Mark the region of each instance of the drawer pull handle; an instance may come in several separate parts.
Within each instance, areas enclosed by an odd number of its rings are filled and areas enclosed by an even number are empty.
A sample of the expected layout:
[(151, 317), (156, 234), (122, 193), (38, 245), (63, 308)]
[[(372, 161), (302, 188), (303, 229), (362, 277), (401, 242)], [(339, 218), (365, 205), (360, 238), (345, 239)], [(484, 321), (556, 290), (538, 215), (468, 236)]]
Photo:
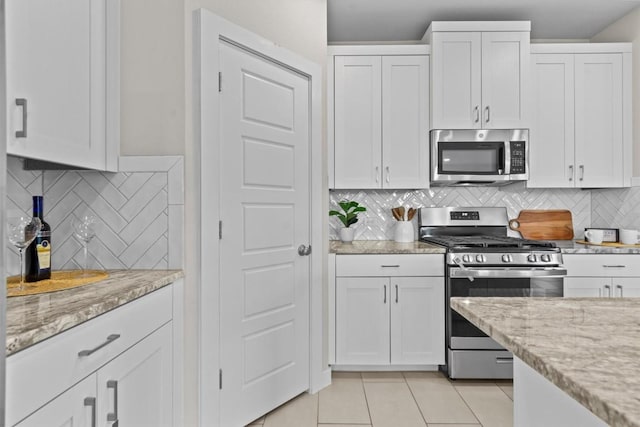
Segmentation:
[(399, 265), (381, 265), (382, 268), (398, 268), (401, 266)]
[(603, 265), (604, 268), (626, 268), (626, 265)]
[(495, 361), (497, 365), (498, 364), (513, 364), (513, 357), (496, 357)]
[(96, 398), (92, 397), (86, 397), (84, 400), (84, 406), (90, 406), (91, 408), (91, 427), (96, 427)]
[(78, 353), (78, 356), (81, 357), (89, 356), (97, 351), (102, 348), (108, 345), (119, 338), (120, 338), (120, 334), (112, 334), (107, 337), (106, 341), (94, 348), (89, 350), (83, 350)]
[(118, 419), (118, 382), (115, 380), (107, 380), (107, 389), (112, 388), (114, 391), (114, 399), (113, 412), (107, 414), (107, 421), (113, 422), (112, 427), (117, 427), (119, 422)]

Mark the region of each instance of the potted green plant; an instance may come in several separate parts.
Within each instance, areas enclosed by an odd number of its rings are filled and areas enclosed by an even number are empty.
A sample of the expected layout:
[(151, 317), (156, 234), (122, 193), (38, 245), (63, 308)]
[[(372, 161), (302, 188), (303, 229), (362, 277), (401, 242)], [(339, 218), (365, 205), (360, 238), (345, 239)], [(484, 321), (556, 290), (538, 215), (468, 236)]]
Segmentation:
[(348, 243), (352, 242), (354, 238), (354, 229), (350, 227), (358, 222), (358, 213), (366, 211), (366, 207), (362, 206), (356, 201), (345, 200), (338, 202), (338, 203), (343, 212), (332, 210), (329, 211), (329, 216), (337, 216), (343, 224), (345, 226), (340, 229), (340, 237), (343, 242)]

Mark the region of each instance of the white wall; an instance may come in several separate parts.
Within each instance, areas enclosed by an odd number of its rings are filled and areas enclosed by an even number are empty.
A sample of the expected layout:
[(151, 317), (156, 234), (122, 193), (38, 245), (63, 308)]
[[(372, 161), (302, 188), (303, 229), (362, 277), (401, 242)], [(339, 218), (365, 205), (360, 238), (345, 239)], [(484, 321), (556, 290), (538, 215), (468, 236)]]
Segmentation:
[(632, 65), (633, 71), (632, 79), (633, 83), (633, 144), (633, 176), (636, 177), (640, 176), (640, 7), (637, 8), (606, 28), (590, 40), (592, 42), (633, 42), (633, 61)]
[(121, 5), (121, 155), (183, 155), (185, 150), (184, 129), (185, 125), (184, 106), (185, 75), (184, 60), (184, 1), (172, 0), (122, 0)]

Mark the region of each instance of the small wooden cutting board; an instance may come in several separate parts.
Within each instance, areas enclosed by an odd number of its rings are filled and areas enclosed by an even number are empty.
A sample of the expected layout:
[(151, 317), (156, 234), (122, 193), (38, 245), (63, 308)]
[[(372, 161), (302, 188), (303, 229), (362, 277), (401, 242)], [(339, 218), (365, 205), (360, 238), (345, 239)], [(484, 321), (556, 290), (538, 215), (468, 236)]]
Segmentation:
[(511, 230), (518, 231), (523, 238), (534, 240), (572, 240), (574, 236), (571, 211), (567, 210), (522, 210), (517, 218), (509, 221), (509, 226)]

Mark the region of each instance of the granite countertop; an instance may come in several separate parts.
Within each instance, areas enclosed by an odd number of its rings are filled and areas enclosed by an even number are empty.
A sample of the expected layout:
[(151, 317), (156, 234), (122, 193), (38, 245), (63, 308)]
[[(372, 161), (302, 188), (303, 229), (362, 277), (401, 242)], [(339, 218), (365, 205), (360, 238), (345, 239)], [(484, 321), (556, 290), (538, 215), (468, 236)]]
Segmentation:
[(382, 240), (357, 240), (347, 244), (337, 240), (332, 240), (330, 243), (329, 252), (337, 254), (441, 254), (445, 253), (445, 249), (439, 246), (419, 241), (407, 243), (398, 243), (394, 241)]
[(66, 290), (42, 294), (7, 298), (6, 351), (7, 356), (86, 321), (169, 284), (182, 277), (184, 273), (180, 270), (116, 270), (108, 272), (110, 277), (102, 281)]
[(460, 313), (523, 361), (607, 423), (620, 427), (640, 427), (640, 311), (640, 299), (600, 298), (468, 298), (456, 297), (451, 299), (451, 307)]
[(557, 241), (552, 241), (560, 248), (562, 253), (571, 254), (640, 254), (640, 246), (619, 247), (615, 247), (596, 245), (580, 244), (573, 240), (561, 240)]

